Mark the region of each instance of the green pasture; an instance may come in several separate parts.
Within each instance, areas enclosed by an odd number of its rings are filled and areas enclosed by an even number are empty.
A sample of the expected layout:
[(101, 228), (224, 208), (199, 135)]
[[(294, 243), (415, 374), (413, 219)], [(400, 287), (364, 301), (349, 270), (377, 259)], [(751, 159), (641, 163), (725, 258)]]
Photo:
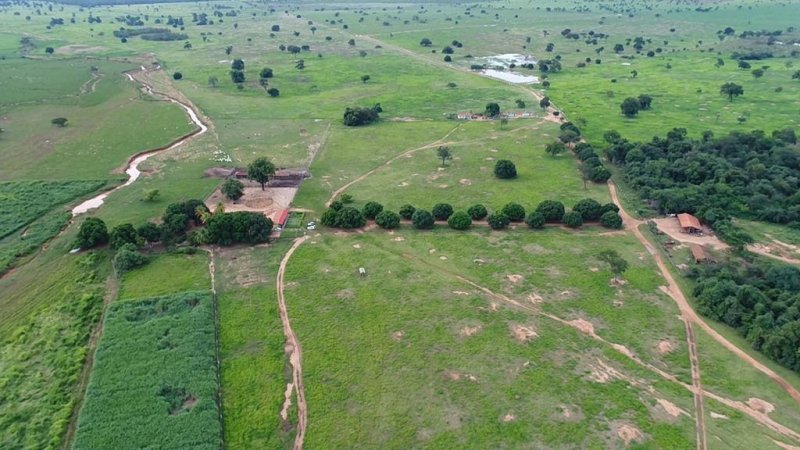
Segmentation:
[(208, 270), (208, 256), (205, 252), (199, 251), (193, 254), (171, 253), (157, 254), (145, 266), (126, 272), (122, 279), (119, 300), (125, 300), (168, 295), (186, 291), (202, 291), (210, 289), (210, 276)]
[(213, 301), (209, 293), (188, 293), (111, 304), (105, 320), (103, 336), (98, 347), (85, 401), (81, 409), (74, 449), (112, 448), (129, 449), (154, 447), (212, 449), (220, 448), (222, 437), (218, 401), (218, 375), (216, 370)]

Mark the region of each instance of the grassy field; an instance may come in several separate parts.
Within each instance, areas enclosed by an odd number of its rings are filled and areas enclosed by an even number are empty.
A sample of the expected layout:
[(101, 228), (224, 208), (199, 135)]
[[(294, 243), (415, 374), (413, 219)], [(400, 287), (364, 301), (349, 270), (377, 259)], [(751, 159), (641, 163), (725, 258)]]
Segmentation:
[[(0, 323), (0, 385), (2, 389), (0, 407), (0, 447), (11, 450), (37, 448), (56, 448), (60, 445), (76, 400), (75, 384), (83, 364), (89, 337), (100, 315), (102, 308), (105, 279), (109, 271), (106, 255), (101, 252), (82, 255), (65, 261), (61, 259), (41, 267), (36, 267), (36, 280), (20, 280), (27, 289), (21, 290), (7, 279), (0, 280), (1, 292), (23, 294), (19, 296), (3, 295), (2, 316)], [(34, 316), (29, 318), (22, 308), (34, 307), (37, 303), (46, 305)]]
[(123, 276), (119, 297), (120, 300), (126, 300), (167, 295), (187, 291), (200, 291), (210, 289), (210, 276), (208, 270), (208, 256), (204, 251), (193, 254), (168, 253), (156, 255), (147, 265), (128, 272)]
[(98, 348), (85, 402), (81, 410), (74, 449), (112, 448), (127, 449), (156, 447), (210, 449), (220, 448), (222, 436), (218, 404), (218, 375), (216, 371), (213, 301), (209, 293), (184, 293), (112, 304), (105, 319), (104, 333)]

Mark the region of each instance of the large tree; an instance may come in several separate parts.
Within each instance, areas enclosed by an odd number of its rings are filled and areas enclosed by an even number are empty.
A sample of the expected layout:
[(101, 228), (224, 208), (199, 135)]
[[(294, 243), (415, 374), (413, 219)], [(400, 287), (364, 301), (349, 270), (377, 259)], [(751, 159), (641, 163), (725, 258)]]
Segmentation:
[(222, 185), (220, 189), (221, 193), (231, 200), (235, 202), (239, 200), (244, 194), (244, 186), (242, 182), (236, 179), (232, 178), (225, 181)]
[(496, 117), (500, 115), (500, 107), (498, 103), (492, 102), (486, 105), (485, 111), (485, 115), (488, 117)]
[(620, 106), (622, 114), (629, 118), (636, 116), (641, 108), (641, 105), (638, 99), (633, 97), (629, 97), (624, 100)]
[(262, 190), (265, 190), (265, 187), (271, 177), (275, 172), (275, 165), (264, 156), (253, 161), (248, 167), (247, 175), (249, 179), (258, 182), (261, 186)]
[(627, 261), (622, 258), (615, 250), (609, 249), (603, 251), (598, 255), (598, 259), (608, 264), (614, 276), (615, 281), (619, 280), (619, 276), (627, 270), (628, 266)]
[(508, 160), (498, 160), (495, 165), (494, 171), (496, 178), (507, 179), (511, 179), (516, 177), (517, 173), (515, 165), (512, 161)]
[(452, 159), (452, 154), (449, 147), (445, 146), (439, 146), (437, 149), (437, 155), (442, 161), (442, 166), (444, 167), (446, 163), (447, 160)]
[(720, 87), (720, 93), (727, 96), (730, 102), (732, 102), (734, 98), (744, 94), (744, 91), (742, 86), (731, 82), (727, 82)]

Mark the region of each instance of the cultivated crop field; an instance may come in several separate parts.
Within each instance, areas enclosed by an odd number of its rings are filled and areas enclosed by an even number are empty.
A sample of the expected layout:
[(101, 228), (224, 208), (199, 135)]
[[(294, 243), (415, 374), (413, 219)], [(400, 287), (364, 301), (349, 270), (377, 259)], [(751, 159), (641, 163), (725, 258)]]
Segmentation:
[(218, 376), (216, 372), (213, 309), (211, 295), (195, 292), (116, 303), (110, 307), (105, 322), (103, 338), (97, 350), (96, 361), (79, 420), (74, 449), (114, 448), (141, 448), (154, 447), (212, 449), (220, 447), (221, 435), (218, 401)]

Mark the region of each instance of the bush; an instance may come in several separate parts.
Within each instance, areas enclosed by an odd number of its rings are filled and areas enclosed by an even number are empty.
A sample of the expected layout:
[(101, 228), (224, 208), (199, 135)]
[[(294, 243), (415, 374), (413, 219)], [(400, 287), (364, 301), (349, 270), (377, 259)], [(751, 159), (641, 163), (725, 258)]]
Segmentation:
[(100, 218), (89, 217), (81, 225), (76, 240), (75, 245), (82, 249), (86, 249), (106, 244), (109, 240), (109, 236), (106, 224)]
[(583, 219), (580, 213), (574, 211), (570, 211), (565, 213), (562, 218), (562, 222), (567, 226), (571, 228), (579, 228), (583, 223)]
[(534, 211), (529, 214), (525, 219), (525, 223), (531, 228), (536, 229), (540, 229), (544, 227), (546, 221), (544, 216), (542, 213)]
[(344, 207), (336, 213), (336, 218), (335, 225), (340, 228), (348, 229), (359, 228), (363, 227), (366, 223), (366, 219), (362, 213), (362, 212), (355, 208), (351, 207)]
[(165, 223), (169, 221), (169, 216), (176, 214), (184, 214), (188, 220), (192, 220), (196, 226), (202, 224), (201, 213), (205, 214), (210, 212), (203, 201), (198, 199), (192, 199), (182, 202), (169, 204), (162, 218)]
[(157, 225), (151, 222), (147, 222), (141, 226), (137, 229), (137, 234), (146, 242), (151, 243), (160, 242), (162, 235), (162, 229)]
[(495, 212), (487, 217), (487, 221), (491, 228), (495, 230), (505, 229), (510, 223), (509, 217), (501, 212)]
[(498, 160), (495, 165), (494, 173), (497, 178), (504, 179), (512, 179), (516, 177), (517, 173), (516, 168), (513, 162), (508, 160)]
[(576, 203), (572, 210), (579, 213), (584, 221), (594, 221), (598, 220), (603, 213), (602, 209), (602, 205), (594, 199), (584, 199)]
[(453, 213), (453, 208), (450, 204), (444, 203), (440, 203), (433, 206), (432, 213), (436, 220), (446, 221)]
[(600, 165), (593, 169), (590, 178), (593, 182), (600, 183), (605, 182), (611, 177), (611, 173), (604, 166)]
[(607, 211), (601, 215), (600, 220), (601, 225), (608, 228), (617, 229), (621, 229), (623, 225), (622, 219), (618, 213), (614, 211)]
[(363, 215), (366, 219), (373, 220), (377, 217), (377, 215), (383, 211), (383, 205), (373, 201), (369, 201), (371, 202), (366, 203), (362, 210)]
[(109, 243), (111, 248), (116, 250), (127, 244), (131, 244), (137, 247), (139, 243), (139, 237), (133, 225), (129, 224), (122, 224), (114, 228), (109, 235)]
[(480, 204), (476, 204), (468, 208), (467, 212), (473, 220), (483, 220), (488, 214), (486, 207)]
[(385, 229), (393, 229), (398, 227), (401, 219), (400, 215), (392, 211), (384, 211), (379, 212), (375, 218), (376, 224)]
[(510, 221), (520, 221), (524, 220), (525, 216), (525, 209), (521, 205), (512, 202), (505, 205), (500, 211), (507, 216)]
[(335, 211), (339, 211), (340, 210), (344, 207), (345, 203), (341, 200), (336, 200), (332, 201), (329, 207), (333, 210)]
[(323, 213), (320, 219), (320, 223), (325, 226), (330, 227), (335, 227), (336, 225), (337, 210), (331, 207)]
[(470, 216), (467, 212), (462, 211), (458, 211), (450, 216), (447, 222), (449, 227), (456, 230), (464, 230), (469, 229), (472, 223), (472, 220)]
[(414, 213), (416, 209), (415, 207), (409, 204), (404, 204), (406, 205), (401, 206), (399, 210), (399, 214), (403, 219), (407, 220), (411, 220)]
[(547, 222), (556, 222), (561, 220), (565, 214), (565, 210), (564, 206), (561, 202), (550, 200), (545, 200), (538, 205), (535, 211), (541, 213), (544, 217)]
[(343, 118), (344, 125), (349, 126), (359, 126), (371, 124), (379, 120), (379, 109), (376, 104), (376, 107), (370, 108), (357, 107), (351, 108), (350, 107), (346, 108)]
[(418, 229), (429, 229), (433, 228), (434, 224), (434, 219), (433, 215), (429, 212), (425, 210), (419, 210), (415, 211), (412, 216), (412, 222), (414, 227)]
[(239, 200), (244, 194), (244, 184), (237, 179), (232, 178), (225, 181), (220, 188), (220, 192), (226, 197), (231, 200), (235, 202)]
[(149, 262), (149, 258), (138, 251), (136, 245), (128, 243), (121, 246), (114, 257), (113, 264), (118, 276), (130, 270), (144, 265)]
[(609, 211), (618, 212), (619, 208), (616, 204), (612, 203), (608, 203), (603, 205), (601, 209), (602, 213), (601, 215), (604, 214)]

